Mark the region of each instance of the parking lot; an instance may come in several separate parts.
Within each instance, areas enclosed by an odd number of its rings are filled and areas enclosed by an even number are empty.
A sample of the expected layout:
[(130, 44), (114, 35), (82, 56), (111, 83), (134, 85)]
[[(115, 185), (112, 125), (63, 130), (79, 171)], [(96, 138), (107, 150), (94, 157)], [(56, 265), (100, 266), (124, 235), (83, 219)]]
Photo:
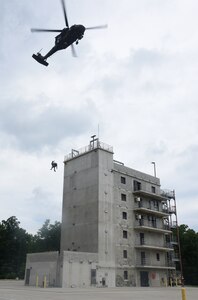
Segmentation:
[[(63, 300), (117, 300), (127, 300), (131, 299), (138, 300), (177, 300), (182, 299), (180, 287), (166, 288), (100, 288), (80, 289), (74, 288), (69, 289), (55, 288), (40, 288), (28, 287), (24, 286), (23, 281), (10, 281), (0, 280), (0, 300)], [(198, 300), (198, 288), (187, 287), (186, 292), (187, 300)]]

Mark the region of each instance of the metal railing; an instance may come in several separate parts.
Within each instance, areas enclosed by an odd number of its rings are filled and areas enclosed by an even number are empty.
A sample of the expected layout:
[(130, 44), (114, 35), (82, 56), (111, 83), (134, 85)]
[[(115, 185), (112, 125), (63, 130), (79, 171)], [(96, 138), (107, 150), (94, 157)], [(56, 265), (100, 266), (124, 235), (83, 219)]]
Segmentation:
[(173, 191), (166, 189), (161, 189), (160, 193), (161, 195), (162, 196), (166, 198), (172, 199), (170, 198), (174, 199), (175, 197), (174, 191)]
[(157, 263), (153, 261), (149, 258), (145, 257), (147, 258), (138, 258), (136, 261), (136, 267), (142, 267), (146, 266), (147, 267), (154, 267), (161, 268), (159, 267), (164, 268), (173, 267), (175, 266), (174, 262), (170, 261), (163, 262), (159, 262)]
[(165, 200), (168, 198), (166, 197), (165, 196), (161, 194), (161, 190), (156, 190), (156, 192), (155, 193), (147, 187), (145, 183), (143, 182), (140, 187), (136, 188), (134, 185), (133, 190), (134, 195), (140, 195), (144, 197), (149, 197), (151, 199), (158, 200), (162, 201), (160, 200)]
[(177, 228), (177, 221), (172, 221), (170, 224), (171, 228)]
[(95, 142), (90, 142), (90, 144), (77, 150), (73, 149), (71, 151), (71, 153), (70, 153), (64, 157), (64, 161), (67, 161), (71, 159), (79, 156), (86, 153), (98, 148), (113, 153), (113, 147), (100, 141), (97, 139), (93, 141)]
[(168, 214), (169, 212), (169, 210), (165, 208), (162, 207), (162, 208), (153, 205), (149, 206), (148, 202), (147, 204), (145, 203), (139, 202), (138, 204), (138, 202), (134, 204), (134, 209), (136, 210), (140, 209), (144, 209), (154, 212)]
[(135, 225), (135, 227), (144, 227), (142, 226), (146, 227), (153, 228), (161, 230), (168, 230), (170, 231), (171, 229), (169, 225), (161, 224), (158, 223), (154, 221), (150, 221), (142, 219), (138, 219), (140, 220), (136, 220)]
[(161, 244), (150, 241), (146, 241), (145, 239), (141, 239), (141, 241), (139, 240), (138, 242), (138, 239), (135, 243), (135, 246), (145, 246), (157, 248), (160, 248), (173, 249), (173, 245), (170, 243), (165, 243), (167, 242), (161, 243)]
[(176, 211), (176, 206), (171, 206), (168, 208), (169, 212), (170, 213), (174, 213), (175, 215)]

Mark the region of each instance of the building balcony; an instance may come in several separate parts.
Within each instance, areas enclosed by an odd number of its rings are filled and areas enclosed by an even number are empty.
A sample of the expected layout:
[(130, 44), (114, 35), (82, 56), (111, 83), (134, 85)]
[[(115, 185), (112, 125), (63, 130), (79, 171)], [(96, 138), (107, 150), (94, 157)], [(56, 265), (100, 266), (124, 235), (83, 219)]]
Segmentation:
[(167, 189), (163, 190), (161, 189), (160, 193), (162, 197), (165, 197), (167, 199), (175, 199), (175, 195), (174, 191), (168, 190)]
[(152, 249), (150, 250), (154, 249), (153, 250), (165, 251), (169, 252), (170, 251), (174, 251), (173, 247), (171, 243), (164, 243), (160, 245), (155, 243), (151, 241), (147, 241), (144, 239), (140, 241), (137, 241), (135, 244), (135, 248), (143, 250), (144, 249), (148, 249), (146, 250)]
[(138, 203), (137, 202), (134, 206), (134, 211), (143, 213), (147, 214), (151, 215), (149, 214), (155, 215), (161, 217), (168, 217), (169, 215), (168, 211), (165, 209), (160, 210), (158, 207), (151, 207), (151, 208), (146, 206), (146, 204)]
[(156, 194), (145, 190), (139, 189), (140, 190), (135, 190), (134, 189), (133, 194), (137, 196), (142, 196), (152, 199), (156, 200), (163, 201), (167, 200), (167, 198), (160, 194)]
[(155, 232), (164, 233), (172, 233), (171, 228), (167, 225), (158, 224), (155, 222), (150, 221), (141, 219), (140, 220), (136, 220), (134, 227), (134, 229), (138, 230), (142, 230)]
[(171, 241), (171, 243), (174, 247), (174, 245), (178, 245), (178, 241), (176, 237), (173, 237)]
[(170, 227), (173, 229), (177, 228), (177, 222), (176, 221), (172, 221), (170, 224)]
[(136, 262), (135, 266), (136, 268), (155, 269), (170, 269), (175, 270), (175, 266), (174, 262), (161, 262), (155, 263), (157, 262), (152, 262), (149, 258), (145, 258), (143, 259), (138, 259)]
[(168, 208), (168, 212), (171, 214), (176, 214), (176, 206), (171, 206)]
[(171, 258), (171, 259), (173, 262), (177, 262), (180, 261), (179, 254), (180, 253), (174, 253), (176, 252), (172, 253)]

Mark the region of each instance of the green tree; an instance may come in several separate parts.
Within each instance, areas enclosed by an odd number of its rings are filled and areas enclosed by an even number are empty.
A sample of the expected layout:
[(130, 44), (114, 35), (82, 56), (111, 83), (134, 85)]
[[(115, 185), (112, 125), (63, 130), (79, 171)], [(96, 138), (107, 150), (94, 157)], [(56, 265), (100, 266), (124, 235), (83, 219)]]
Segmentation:
[(0, 279), (13, 279), (17, 277), (23, 279), (24, 277), (26, 258), (27, 253), (41, 252), (50, 251), (60, 251), (60, 241), (61, 223), (56, 221), (54, 224), (50, 224), (50, 220), (48, 218), (43, 225), (38, 231), (36, 235), (29, 234), (23, 229), (19, 225), (20, 223), (14, 215), (6, 220), (3, 220), (0, 224)]
[(19, 227), (20, 223), (14, 215), (6, 220), (3, 220), (0, 224), (0, 278), (23, 278), (25, 265), (26, 255), (28, 247), (28, 240), (30, 239), (30, 235), (23, 229)]
[(36, 252), (55, 251), (60, 251), (60, 241), (61, 227), (61, 223), (56, 221), (55, 222), (54, 224), (50, 224), (50, 220), (48, 219), (47, 219), (41, 228), (42, 229), (39, 229), (37, 233), (33, 238), (32, 248), (32, 252)]
[(182, 264), (183, 268), (183, 274), (185, 282), (185, 284), (190, 285), (198, 285), (198, 233), (191, 229), (186, 225), (183, 224), (179, 226), (180, 245), (181, 247)]

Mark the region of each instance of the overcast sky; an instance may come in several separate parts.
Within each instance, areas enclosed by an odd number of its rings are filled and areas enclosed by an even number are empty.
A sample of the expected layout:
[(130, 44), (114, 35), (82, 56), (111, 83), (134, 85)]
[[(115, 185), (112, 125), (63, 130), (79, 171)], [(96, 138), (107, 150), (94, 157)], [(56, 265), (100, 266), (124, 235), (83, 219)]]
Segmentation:
[[(160, 178), (163, 189), (175, 189), (176, 195), (179, 221), (198, 231), (198, 72), (198, 0), (66, 0), (67, 10), (70, 25), (77, 23), (87, 26), (93, 26), (108, 23), (108, 30), (86, 31), (84, 37), (76, 48), (79, 58), (72, 58), (70, 49), (60, 51), (48, 59), (49, 67), (42, 66), (32, 59), (32, 54), (42, 49), (41, 53), (46, 54), (54, 44), (55, 33), (31, 33), (29, 28), (34, 27), (60, 29), (65, 26), (60, 0), (0, 0), (0, 188), (0, 221), (14, 215), (21, 223), (20, 225), (30, 233), (36, 233), (46, 219), (61, 221), (63, 182), (63, 159), (73, 148), (77, 149), (87, 145), (90, 140), (90, 136), (99, 132), (100, 140), (114, 147), (114, 159), (121, 161), (127, 166), (153, 175), (152, 161), (156, 162), (157, 174)], [(50, 162), (55, 159), (59, 165), (57, 173), (50, 171)]]

